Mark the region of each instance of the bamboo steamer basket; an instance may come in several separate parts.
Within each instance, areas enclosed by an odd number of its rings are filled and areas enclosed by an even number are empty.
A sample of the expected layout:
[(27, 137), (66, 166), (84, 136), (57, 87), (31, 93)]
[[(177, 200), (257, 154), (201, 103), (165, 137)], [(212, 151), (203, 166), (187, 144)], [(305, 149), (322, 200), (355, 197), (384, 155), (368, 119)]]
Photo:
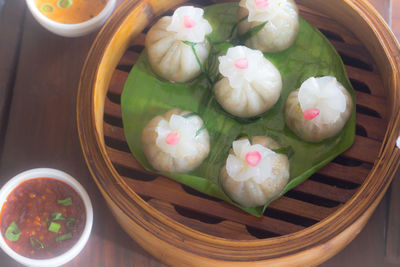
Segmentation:
[[(385, 193), (399, 164), (400, 151), (396, 147), (396, 139), (400, 132), (399, 115), (400, 86), (399, 81), (400, 50), (397, 41), (383, 20), (368, 2), (360, 0), (297, 0), (301, 15), (324, 33), (331, 41), (342, 57), (357, 95), (357, 134), (355, 143), (351, 148), (285, 196), (271, 204), (262, 218), (255, 218), (228, 204), (196, 192), (171, 180), (148, 173), (138, 164), (128, 150), (123, 133), (119, 98), (129, 71), (143, 47), (146, 30), (158, 17), (185, 1), (146, 0), (138, 1), (133, 0), (124, 2), (98, 35), (87, 58), (81, 77), (78, 96), (77, 114), (79, 135), (84, 156), (93, 178), (118, 222), (131, 237), (159, 260), (174, 266), (257, 266), (270, 264), (274, 266), (295, 266), (316, 265), (325, 261), (343, 249), (362, 229)], [(222, 1), (189, 1), (190, 4), (202, 6)]]

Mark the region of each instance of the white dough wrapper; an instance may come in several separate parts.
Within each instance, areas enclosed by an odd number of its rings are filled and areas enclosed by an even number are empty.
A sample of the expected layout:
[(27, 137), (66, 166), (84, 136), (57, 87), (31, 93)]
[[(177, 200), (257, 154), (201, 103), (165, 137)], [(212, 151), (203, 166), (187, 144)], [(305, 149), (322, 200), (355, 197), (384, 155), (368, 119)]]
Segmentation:
[(193, 170), (199, 166), (208, 155), (210, 149), (208, 129), (202, 128), (204, 123), (200, 117), (194, 114), (186, 118), (182, 116), (193, 113), (189, 111), (183, 111), (179, 109), (173, 109), (162, 115), (156, 116), (147, 124), (142, 133), (142, 149), (147, 159), (154, 169), (164, 172), (175, 173), (184, 173)]
[(226, 56), (219, 57), (219, 70), (223, 77), (215, 84), (213, 89), (217, 100), (222, 107), (228, 112), (238, 117), (245, 118), (253, 117), (261, 114), (269, 110), (278, 100), (280, 96), (282, 88), (282, 78), (279, 71), (270, 61), (266, 59), (260, 51), (250, 49), (244, 46), (237, 46), (228, 49)]
[(200, 74), (201, 70), (191, 46), (182, 42), (187, 41), (196, 43), (195, 48), (197, 54), (200, 61), (203, 66), (209, 53), (210, 46), (205, 36), (212, 32), (211, 25), (203, 17), (204, 12), (201, 8), (197, 8), (190, 6), (185, 6), (177, 9), (172, 17), (168, 16), (162, 17), (149, 31), (146, 36), (145, 45), (149, 61), (154, 72), (166, 79), (173, 82), (185, 82), (194, 78)]
[(335, 77), (327, 76), (316, 78), (312, 77), (304, 81), (300, 88), (290, 93), (287, 99), (285, 109), (285, 119), (288, 126), (296, 135), (305, 141), (310, 142), (319, 142), (336, 135), (341, 131), (351, 115), (353, 107), (352, 97), (342, 84), (337, 81)]
[(254, 36), (246, 41), (246, 46), (266, 52), (277, 52), (282, 51), (290, 47), (295, 40), (299, 29), (299, 25), (298, 8), (293, 0), (241, 0), (239, 4), (240, 6), (237, 16), (238, 20), (239, 20), (247, 16), (249, 17), (238, 24), (238, 33), (243, 34), (247, 32), (252, 28), (267, 21), (267, 24)]
[(273, 152), (271, 149), (278, 149), (282, 147), (271, 138), (263, 136), (257, 136), (252, 138), (252, 146), (247, 138), (243, 138), (233, 142), (233, 148), (231, 149), (226, 163), (221, 170), (220, 175), (221, 183), (225, 191), (231, 199), (245, 207), (253, 207), (262, 206), (279, 194), (283, 189), (289, 180), (289, 161), (287, 155)]

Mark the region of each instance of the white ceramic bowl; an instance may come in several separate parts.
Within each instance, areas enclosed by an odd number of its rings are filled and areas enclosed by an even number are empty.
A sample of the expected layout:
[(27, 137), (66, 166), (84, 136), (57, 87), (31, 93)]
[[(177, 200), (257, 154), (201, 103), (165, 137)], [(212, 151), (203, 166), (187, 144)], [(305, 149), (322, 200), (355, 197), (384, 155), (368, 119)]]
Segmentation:
[(0, 230), (0, 246), (6, 254), (7, 254), (15, 260), (20, 263), (27, 266), (37, 267), (58, 266), (66, 263), (79, 254), (86, 244), (89, 238), (93, 222), (93, 208), (89, 197), (86, 191), (78, 181), (66, 173), (55, 169), (45, 168), (36, 168), (38, 169), (33, 169), (20, 173), (7, 182), (0, 190), (0, 208), (2, 208), (8, 196), (18, 185), (27, 180), (46, 177), (57, 179), (71, 186), (79, 195), (83, 201), (86, 212), (86, 223), (81, 236), (74, 246), (64, 253), (55, 257), (47, 259), (33, 259), (25, 257), (17, 253), (7, 245)]
[(81, 23), (73, 24), (65, 24), (53, 21), (40, 12), (40, 10), (36, 7), (35, 0), (26, 0), (27, 5), (29, 9), (34, 17), (43, 27), (52, 32), (58, 35), (66, 37), (77, 37), (85, 35), (101, 27), (112, 13), (116, 4), (116, 0), (109, 0), (103, 10), (96, 16), (91, 19)]

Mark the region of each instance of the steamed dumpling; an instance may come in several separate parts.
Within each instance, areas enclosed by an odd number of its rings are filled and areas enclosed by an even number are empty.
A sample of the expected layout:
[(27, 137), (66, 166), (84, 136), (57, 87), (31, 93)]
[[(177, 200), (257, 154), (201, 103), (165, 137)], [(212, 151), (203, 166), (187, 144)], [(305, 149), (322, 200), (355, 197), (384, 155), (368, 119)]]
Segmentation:
[(252, 145), (247, 138), (237, 140), (233, 142), (232, 147), (226, 162), (222, 169), (220, 174), (222, 186), (231, 199), (245, 207), (252, 207), (261, 206), (265, 204), (280, 193), (288, 182), (289, 178), (289, 161), (287, 155), (271, 151), (282, 147), (272, 139), (264, 136), (257, 136), (252, 138)]
[(199, 166), (208, 155), (210, 148), (208, 131), (203, 126), (203, 122), (201, 118), (193, 113), (188, 111), (184, 111), (177, 109), (172, 109), (165, 114), (154, 118), (147, 124), (142, 133), (142, 145), (143, 151), (147, 159), (154, 169), (165, 172), (178, 173), (188, 172)]
[(318, 78), (312, 77), (303, 82), (299, 89), (292, 92), (287, 98), (285, 110), (286, 123), (293, 132), (302, 139), (309, 142), (319, 142), (330, 137), (337, 135), (342, 129), (351, 115), (353, 107), (352, 99), (350, 95), (343, 85), (337, 81), (335, 77), (327, 76)]
[(238, 33), (243, 34), (247, 32), (252, 28), (267, 21), (266, 25), (254, 36), (246, 41), (246, 46), (266, 52), (278, 52), (287, 49), (295, 41), (299, 27), (298, 8), (293, 0), (241, 0), (239, 4), (240, 6), (237, 16), (239, 20), (247, 16), (249, 17), (238, 24)]
[(189, 81), (200, 74), (201, 70), (191, 47), (183, 42), (186, 41), (196, 43), (195, 48), (197, 54), (200, 61), (203, 65), (209, 53), (210, 47), (208, 42), (205, 36), (212, 32), (212, 28), (208, 21), (203, 18), (203, 9), (190, 6), (185, 6), (177, 9), (172, 16), (166, 16), (161, 18), (149, 31), (146, 37), (145, 45), (148, 58), (153, 70), (162, 77), (170, 81), (183, 82)]
[(238, 117), (247, 118), (259, 115), (270, 109), (279, 99), (282, 87), (282, 79), (279, 71), (271, 62), (266, 59), (260, 51), (250, 49), (244, 46), (238, 46), (228, 49), (227, 54), (218, 58), (220, 63), (219, 70), (223, 77), (214, 86), (214, 91), (216, 99), (223, 108), (228, 112)]

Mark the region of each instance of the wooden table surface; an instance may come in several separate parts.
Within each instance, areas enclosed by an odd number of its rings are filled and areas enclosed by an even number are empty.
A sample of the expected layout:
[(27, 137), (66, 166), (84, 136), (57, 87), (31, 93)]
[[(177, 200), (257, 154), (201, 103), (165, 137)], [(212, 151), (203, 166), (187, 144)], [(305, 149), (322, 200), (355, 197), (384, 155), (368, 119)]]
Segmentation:
[[(140, 247), (124, 233), (106, 207), (105, 202), (90, 175), (86, 165), (80, 148), (76, 126), (76, 100), (79, 77), (86, 56), (97, 33), (81, 38), (63, 38), (50, 33), (38, 24), (27, 9), (24, 0), (0, 0), (0, 186), (13, 176), (21, 171), (38, 167), (50, 167), (66, 171), (79, 180), (87, 190), (92, 200), (94, 208), (94, 223), (92, 233), (88, 243), (82, 252), (65, 266), (165, 266)], [(399, 174), (366, 226), (356, 239), (340, 253), (322, 265), (326, 267), (339, 266), (343, 267), (350, 266), (400, 266), (400, 182)], [(397, 37), (400, 38), (400, 0), (370, 0), (387, 22), (391, 24)], [(0, 250), (0, 266), (21, 266)]]

